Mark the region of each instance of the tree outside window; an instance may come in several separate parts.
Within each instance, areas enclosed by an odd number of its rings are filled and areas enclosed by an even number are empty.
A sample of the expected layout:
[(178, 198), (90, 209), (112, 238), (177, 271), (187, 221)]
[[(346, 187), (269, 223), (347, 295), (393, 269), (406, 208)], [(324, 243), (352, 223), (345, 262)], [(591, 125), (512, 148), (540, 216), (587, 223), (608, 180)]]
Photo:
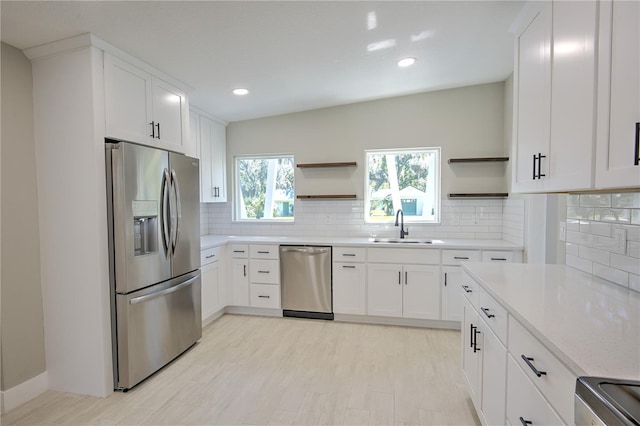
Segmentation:
[(235, 165), (236, 177), (235, 220), (261, 220), (294, 221), (294, 181), (293, 156), (289, 155), (281, 156), (266, 156), (236, 157)]
[(394, 221), (397, 210), (402, 209), (404, 214), (405, 221), (412, 222), (439, 223), (440, 179), (440, 148), (418, 148), (420, 149), (366, 151), (366, 160), (367, 166), (365, 196), (365, 221), (373, 223), (388, 223)]

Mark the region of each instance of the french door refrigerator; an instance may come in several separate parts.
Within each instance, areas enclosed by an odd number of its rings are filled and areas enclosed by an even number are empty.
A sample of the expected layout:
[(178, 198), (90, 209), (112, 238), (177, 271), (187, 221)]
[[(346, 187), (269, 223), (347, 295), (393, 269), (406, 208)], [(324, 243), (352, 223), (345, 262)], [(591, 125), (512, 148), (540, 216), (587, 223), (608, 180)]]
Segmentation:
[(199, 163), (197, 159), (149, 147), (129, 143), (106, 140), (107, 195), (110, 266), (114, 388), (126, 391), (168, 363), (194, 344), (202, 336), (201, 311), (199, 197)]

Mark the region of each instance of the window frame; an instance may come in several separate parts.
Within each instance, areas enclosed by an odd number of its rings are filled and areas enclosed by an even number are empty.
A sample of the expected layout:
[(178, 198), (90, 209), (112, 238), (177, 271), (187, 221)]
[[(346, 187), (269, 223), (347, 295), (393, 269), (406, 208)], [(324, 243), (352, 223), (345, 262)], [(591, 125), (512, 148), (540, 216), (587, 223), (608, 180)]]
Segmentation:
[(442, 187), (441, 172), (442, 152), (441, 147), (418, 147), (416, 148), (401, 148), (379, 149), (369, 149), (365, 150), (364, 161), (365, 168), (364, 173), (364, 209), (363, 214), (365, 224), (369, 225), (394, 223), (395, 218), (387, 220), (378, 220), (372, 221), (370, 211), (371, 203), (369, 189), (370, 180), (369, 179), (369, 155), (374, 154), (382, 155), (395, 154), (393, 155), (431, 152), (435, 153), (436, 157), (434, 164), (435, 168), (435, 177), (434, 212), (434, 219), (430, 220), (418, 219), (414, 216), (403, 216), (404, 223), (425, 224), (441, 224), (441, 193)]
[[(233, 167), (233, 182), (234, 186), (233, 193), (234, 194), (232, 210), (232, 222), (237, 222), (245, 224), (253, 223), (262, 224), (268, 223), (287, 224), (293, 224), (295, 220), (295, 159), (293, 153), (280, 153), (276, 154), (244, 154), (234, 156)], [(240, 201), (242, 198), (240, 181), (238, 161), (243, 160), (258, 160), (281, 159), (283, 158), (290, 158), (292, 163), (293, 173), (293, 192), (294, 216), (289, 219), (287, 218), (278, 219), (272, 218), (267, 219), (261, 218), (248, 218), (244, 219), (240, 217)]]

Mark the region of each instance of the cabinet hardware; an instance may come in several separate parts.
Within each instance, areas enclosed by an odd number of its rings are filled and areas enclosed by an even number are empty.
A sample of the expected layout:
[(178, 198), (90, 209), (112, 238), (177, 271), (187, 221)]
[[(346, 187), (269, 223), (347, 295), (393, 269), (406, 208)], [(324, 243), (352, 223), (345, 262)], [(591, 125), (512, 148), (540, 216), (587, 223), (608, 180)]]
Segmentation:
[(353, 257), (357, 256), (355, 255), (357, 254), (347, 253), (343, 253), (342, 256)]
[(160, 122), (156, 123), (157, 129), (157, 134), (156, 138), (159, 139), (160, 139), (160, 123), (158, 123)]
[(635, 125), (635, 148), (634, 165), (636, 166), (640, 165), (640, 122), (636, 122)]
[(265, 274), (271, 273), (268, 271), (264, 271), (260, 270), (256, 272), (260, 273)]
[(470, 293), (473, 291), (468, 287), (470, 286), (464, 285), (462, 285), (462, 287), (466, 293)]
[(538, 377), (548, 374), (544, 371), (539, 371), (532, 363), (533, 360), (534, 362), (534, 358), (525, 356), (523, 353), (520, 357), (524, 360), (527, 365), (534, 373)]
[(405, 271), (405, 285), (409, 284), (408, 283), (408, 273), (409, 272)]
[(473, 343), (474, 329), (476, 328), (471, 322), (470, 325), (470, 348), (473, 348)]
[(447, 286), (447, 274), (445, 271), (444, 276), (444, 286)]
[(271, 297), (268, 295), (258, 295), (259, 298), (267, 298), (267, 299)]
[(542, 178), (540, 177), (544, 177), (547, 175), (541, 173), (541, 162), (542, 158), (546, 158), (546, 156), (545, 156), (540, 153), (538, 155), (538, 179)]
[(152, 134), (148, 136), (155, 138), (155, 121), (153, 121), (149, 123), (151, 126), (152, 130)]
[(247, 275), (246, 268), (247, 268), (246, 264), (244, 265), (243, 266), (243, 276), (246, 277)]
[(213, 254), (206, 256), (206, 260), (207, 259), (211, 258), (216, 256)]
[(479, 352), (481, 349), (477, 347), (477, 335), (481, 333), (480, 332), (478, 329), (478, 327), (475, 327), (474, 331), (473, 346), (474, 353)]
[(536, 165), (537, 155), (534, 154), (533, 157), (532, 175), (532, 179), (535, 180), (536, 178)]
[(528, 420), (526, 420), (521, 416), (520, 418), (519, 416), (520, 423), (521, 421), (522, 426), (527, 426), (532, 424), (532, 422)]
[(398, 271), (398, 284), (401, 285), (401, 271)]
[(454, 259), (459, 260), (468, 260), (469, 258), (470, 257), (458, 256), (454, 256)]
[(497, 258), (491, 257), (491, 260), (494, 261), (505, 261), (508, 259), (504, 258)]
[(490, 308), (487, 308), (481, 307), (482, 312), (489, 318), (494, 318), (495, 316), (495, 315), (488, 313), (489, 309)]
[(355, 266), (347, 265), (343, 265), (342, 267), (344, 268), (355, 269)]
[(233, 250), (233, 253), (245, 253), (245, 251), (243, 250)]
[(258, 254), (268, 254), (271, 252), (267, 251), (257, 251)]

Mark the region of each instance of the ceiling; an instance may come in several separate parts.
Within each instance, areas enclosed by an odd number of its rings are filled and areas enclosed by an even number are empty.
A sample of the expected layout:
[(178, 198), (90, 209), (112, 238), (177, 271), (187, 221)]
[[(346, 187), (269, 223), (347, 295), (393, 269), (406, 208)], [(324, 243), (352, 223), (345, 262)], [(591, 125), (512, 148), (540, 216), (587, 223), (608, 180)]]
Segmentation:
[[(517, 1), (233, 1), (4, 1), (0, 4), (2, 41), (21, 49), (89, 32), (159, 69), (194, 88), (190, 95), (190, 102), (219, 118), (230, 122), (389, 97), (505, 80), (513, 70), (513, 37), (508, 30), (523, 5)], [(418, 59), (410, 68), (398, 68), (395, 61), (408, 55)], [(239, 97), (230, 93), (236, 86), (250, 89), (250, 95)]]

